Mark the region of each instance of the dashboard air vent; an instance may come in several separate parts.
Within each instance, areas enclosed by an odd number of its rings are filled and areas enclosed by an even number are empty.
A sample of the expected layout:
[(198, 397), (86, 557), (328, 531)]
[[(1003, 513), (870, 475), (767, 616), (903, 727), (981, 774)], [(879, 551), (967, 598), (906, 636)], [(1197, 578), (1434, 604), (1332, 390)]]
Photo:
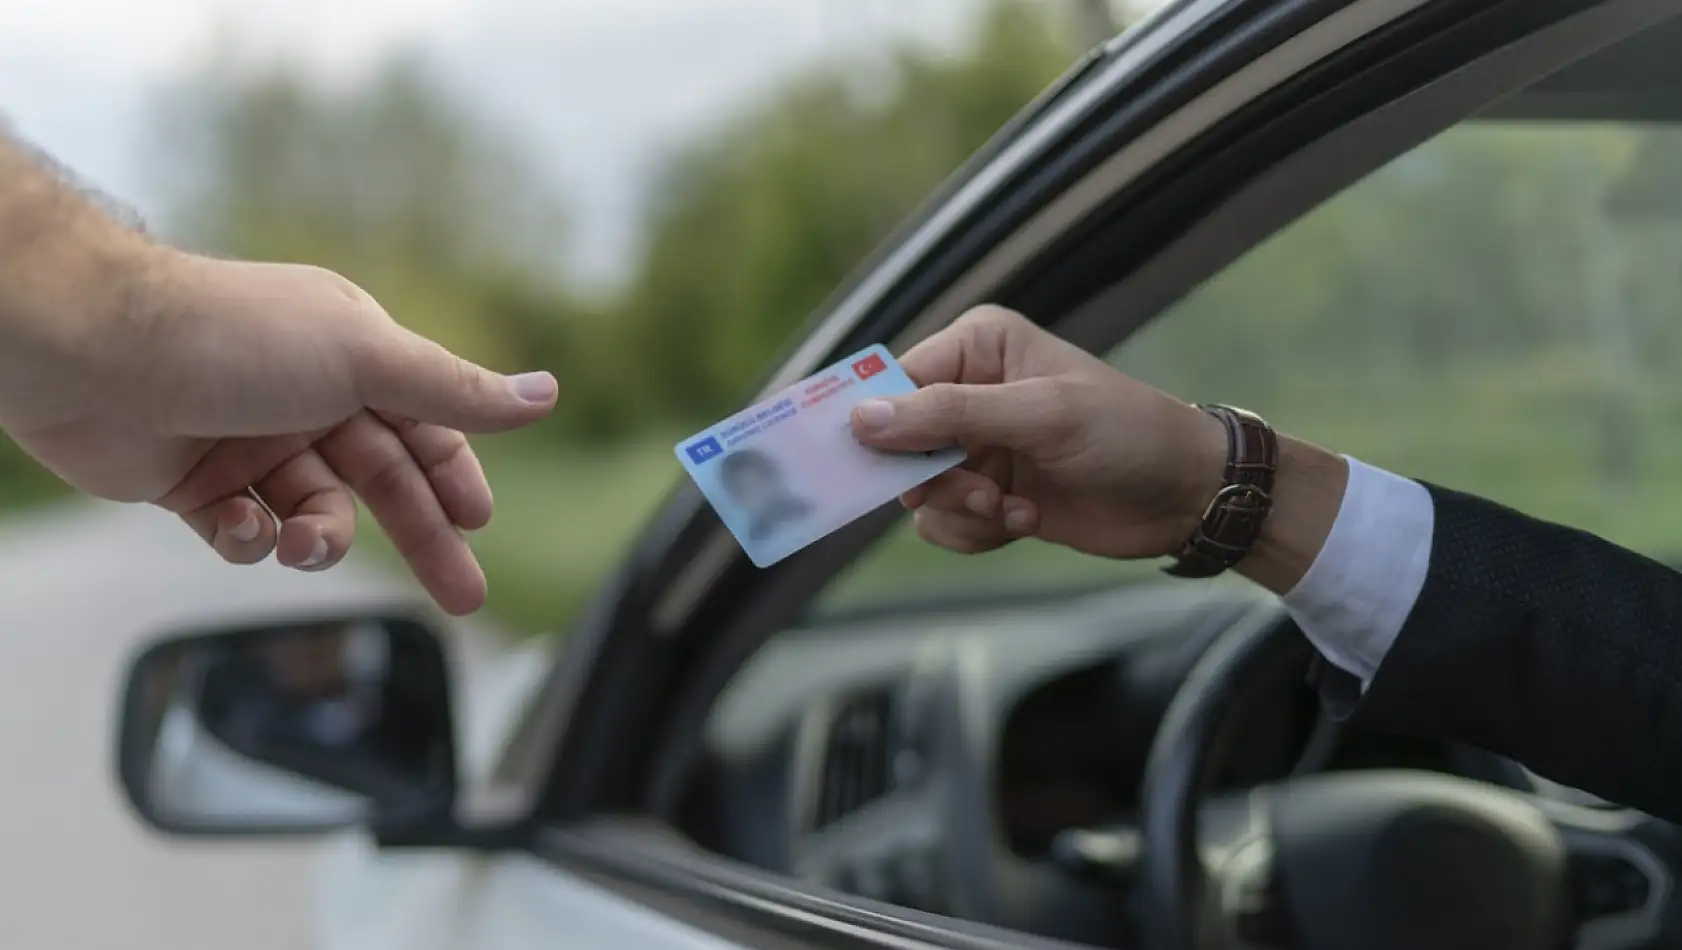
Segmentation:
[(852, 697), (839, 708), (829, 727), (815, 817), (815, 828), (829, 825), (887, 793), (891, 786), (896, 731), (893, 727), (893, 692), (880, 690)]

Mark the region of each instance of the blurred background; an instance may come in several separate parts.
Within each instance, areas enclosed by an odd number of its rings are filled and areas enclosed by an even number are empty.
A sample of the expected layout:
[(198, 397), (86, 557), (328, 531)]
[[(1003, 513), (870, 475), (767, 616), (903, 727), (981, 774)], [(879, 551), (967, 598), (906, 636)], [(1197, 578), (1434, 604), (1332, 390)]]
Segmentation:
[[(932, 188), (1081, 53), (1141, 11), (1097, 0), (367, 0), (358, 3), (180, 0), (87, 4), (15, 0), (0, 9), (0, 109), (16, 134), (40, 146), (172, 241), (223, 254), (322, 263), (364, 285), (401, 321), (490, 367), (552, 369), (565, 392), (554, 420), (536, 430), (480, 443), (502, 514), (474, 542), (491, 580), (491, 615), (522, 634), (560, 628), (678, 475), (670, 445), (738, 405), (805, 317)], [(52, 502), (62, 490), (8, 444), (0, 455), (0, 504), (16, 507)]]
[[(512, 644), (562, 632), (656, 504), (681, 480), (671, 445), (740, 405), (805, 318), (933, 188), (1085, 50), (1147, 13), (1151, 3), (1098, 0), (94, 0), (9, 0), (0, 6), (0, 119), (173, 242), (220, 254), (312, 262), (336, 269), (373, 292), (400, 321), (498, 370), (552, 369), (563, 384), (559, 410), (545, 425), (476, 443), (497, 494), (498, 517), (472, 540), (491, 580), (485, 637)], [(1671, 486), (1682, 457), (1682, 279), (1682, 134), (1628, 123), (1474, 123), (1440, 135), (1304, 217), (1193, 293), (1110, 357), (1118, 365), (1183, 397), (1246, 404), (1291, 431), (1385, 466), (1484, 494), (1671, 559), (1682, 505)], [(78, 501), (0, 438), (0, 663), (19, 673), (0, 706), (0, 751), (10, 762), (0, 875), (22, 899), (0, 922), (0, 945), (92, 945), (76, 888), (105, 873), (112, 921), (151, 921), (123, 945), (198, 946), (182, 927), (206, 889), (257, 893), (295, 920), (302, 886), (284, 849), (222, 847), (178, 887), (112, 793), (108, 770), (110, 705), (128, 646), (178, 618), (182, 603), (240, 605), (342, 588), (349, 600), (400, 577), (370, 524), (352, 564), (323, 576), (225, 568), (166, 515)], [(1113, 565), (1026, 543), (976, 560), (939, 553), (900, 529), (827, 591), (818, 609), (964, 585), (989, 588), (1152, 576), (1152, 565)], [(248, 903), (197, 939), (207, 945), (296, 946)]]

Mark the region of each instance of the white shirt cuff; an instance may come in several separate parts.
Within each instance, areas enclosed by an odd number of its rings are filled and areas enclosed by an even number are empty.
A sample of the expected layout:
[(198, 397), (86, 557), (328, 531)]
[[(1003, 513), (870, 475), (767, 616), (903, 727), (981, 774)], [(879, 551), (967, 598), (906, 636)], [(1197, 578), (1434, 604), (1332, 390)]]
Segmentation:
[(1349, 469), (1347, 489), (1325, 545), (1301, 581), (1282, 600), (1303, 633), (1328, 661), (1359, 679), (1363, 689), (1369, 684), (1406, 621), (1424, 585), (1429, 564), (1434, 524), (1434, 506), (1427, 488), (1416, 482), (1347, 458)]

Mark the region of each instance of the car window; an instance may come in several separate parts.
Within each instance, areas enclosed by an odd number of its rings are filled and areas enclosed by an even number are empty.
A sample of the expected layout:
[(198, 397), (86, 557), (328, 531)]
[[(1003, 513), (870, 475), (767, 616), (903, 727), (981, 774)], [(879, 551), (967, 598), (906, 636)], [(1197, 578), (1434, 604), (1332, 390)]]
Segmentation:
[[(1682, 464), (1682, 236), (1682, 130), (1634, 123), (1488, 122), (1464, 124), (1417, 148), (1310, 212), (1207, 282), (1109, 356), (1113, 364), (1184, 399), (1233, 403), (1260, 412), (1281, 429), (1404, 474), (1487, 496), (1530, 513), (1584, 528), (1660, 558), (1682, 558), (1682, 502), (1671, 489)], [(1084, 579), (1151, 577), (1155, 566), (1098, 561), (1032, 542), (970, 559), (917, 544), (908, 520), (830, 587), (818, 609), (970, 590), (1029, 589)]]

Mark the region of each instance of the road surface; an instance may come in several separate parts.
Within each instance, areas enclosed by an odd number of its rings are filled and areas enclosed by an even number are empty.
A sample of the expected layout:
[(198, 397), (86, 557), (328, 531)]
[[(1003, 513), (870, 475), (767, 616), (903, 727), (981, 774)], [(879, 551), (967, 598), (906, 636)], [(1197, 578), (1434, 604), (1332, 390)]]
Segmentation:
[(0, 521), (0, 803), (0, 948), (124, 948), (139, 950), (304, 950), (308, 879), (319, 845), (311, 842), (184, 842), (156, 836), (131, 817), (115, 779), (112, 742), (117, 698), (130, 652), (152, 635), (275, 611), (373, 604), (416, 596), (395, 574), (353, 561), (321, 575), (305, 575), (270, 564), (241, 568), (223, 564), (186, 528), (156, 508), (80, 503)]

